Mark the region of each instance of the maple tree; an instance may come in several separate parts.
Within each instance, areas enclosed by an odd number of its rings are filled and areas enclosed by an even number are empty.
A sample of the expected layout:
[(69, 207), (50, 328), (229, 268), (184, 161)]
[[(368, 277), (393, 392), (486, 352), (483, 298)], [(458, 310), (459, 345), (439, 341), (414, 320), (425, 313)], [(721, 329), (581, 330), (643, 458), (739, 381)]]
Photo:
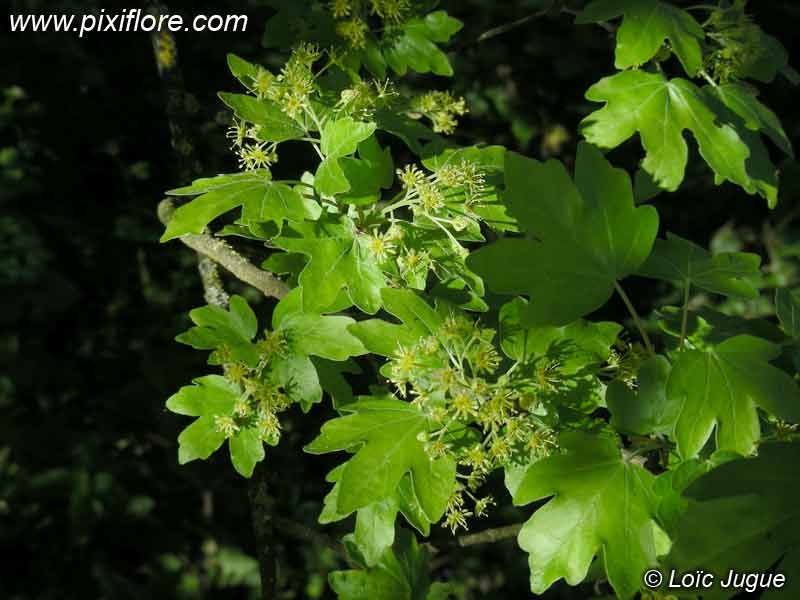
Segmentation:
[[(691, 308), (692, 290), (750, 299), (761, 295), (760, 257), (742, 252), (711, 252), (671, 233), (658, 239), (659, 213), (640, 190), (642, 180), (669, 192), (681, 186), (691, 151), (685, 132), (690, 132), (717, 185), (727, 181), (776, 205), (779, 180), (764, 139), (789, 156), (793, 149), (777, 118), (746, 80), (796, 79), (781, 45), (750, 20), (741, 1), (685, 9), (661, 0), (595, 0), (577, 14), (577, 24), (617, 20), (615, 73), (590, 86), (586, 98), (606, 105), (586, 116), (572, 176), (560, 160), (537, 161), (497, 146), (454, 147), (446, 140), (467, 108), (465, 101), (444, 90), (402, 95), (389, 74), (453, 72), (442, 47), (461, 28), (458, 21), (421, 3), (372, 0), (317, 3), (273, 2), (279, 10), (268, 26), (269, 42), (293, 48), (279, 73), (231, 54), (228, 65), (246, 93), (220, 93), (235, 118), (228, 134), (242, 171), (199, 180), (167, 193), (192, 198), (173, 212), (162, 241), (215, 230), (218, 216), (233, 214), (214, 235), (239, 237), (261, 251), (267, 277), (284, 282), (267, 328), (241, 297), (189, 313), (196, 326), (176, 339), (212, 353), (208, 362), (223, 372), (199, 378), (167, 400), (168, 409), (197, 419), (178, 437), (180, 462), (207, 458), (227, 440), (234, 468), (247, 477), (281, 438), (281, 414), (296, 405), (307, 412), (328, 394), (337, 413), (303, 449), (311, 455), (346, 452), (352, 455), (327, 475), (334, 487), (320, 504), (322, 525), (356, 515), (354, 533), (344, 539), (352, 569), (331, 572), (330, 584), (340, 598), (442, 599), (455, 591), (447, 582), (430, 583), (428, 551), (402, 521), (424, 537), (440, 522), (456, 533), (503, 501), (523, 506), (544, 500), (519, 531), (518, 546), (530, 555), (531, 589), (541, 594), (556, 581), (606, 580), (620, 599), (642, 592), (645, 569), (673, 564), (691, 568), (754, 564), (740, 547), (756, 538), (770, 548), (758, 564), (797, 564), (797, 532), (763, 540), (765, 533), (798, 520), (783, 491), (797, 487), (796, 459), (800, 390), (786, 356), (796, 352), (798, 298), (788, 290), (777, 290), (776, 307), (783, 331), (735, 316)], [(684, 299), (680, 308), (663, 308), (649, 328), (622, 286), (632, 276), (672, 282)], [(305, 144), (315, 164), (290, 180), (273, 179), (271, 169), (288, 143)], [(638, 134), (645, 153), (635, 178), (602, 154)], [(591, 319), (616, 293), (628, 308), (633, 325)], [(366, 355), (363, 366), (374, 385), (363, 395), (354, 393), (344, 373)], [(503, 470), (510, 497), (494, 497), (483, 492), (488, 476)], [(414, 164), (396, 165), (391, 148), (400, 142), (419, 158)], [(737, 544), (728, 546), (723, 532), (734, 522), (747, 523)]]

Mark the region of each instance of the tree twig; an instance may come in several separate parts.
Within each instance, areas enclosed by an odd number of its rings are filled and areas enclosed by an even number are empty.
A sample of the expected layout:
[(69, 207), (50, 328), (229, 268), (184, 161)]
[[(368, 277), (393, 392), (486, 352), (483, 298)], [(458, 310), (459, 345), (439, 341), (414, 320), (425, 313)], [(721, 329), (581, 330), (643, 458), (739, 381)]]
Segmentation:
[(488, 543), (493, 543), (516, 537), (519, 532), (523, 527), (523, 523), (518, 523), (512, 525), (484, 530), (473, 534), (461, 536), (457, 538), (458, 546), (464, 547)]
[[(218, 264), (240, 280), (259, 290), (268, 297), (283, 298), (289, 291), (288, 286), (273, 274), (258, 267), (247, 260), (225, 241), (209, 234), (188, 234), (178, 238), (187, 246)], [(168, 224), (175, 209), (171, 199), (163, 199), (158, 206), (158, 215), (160, 220), (164, 225)]]
[[(150, 37), (166, 99), (166, 113), (180, 179), (184, 181), (190, 180), (201, 171), (186, 119), (187, 96), (178, 64), (177, 46), (173, 34), (168, 31), (154, 31)], [(223, 307), (227, 306), (229, 298), (220, 280), (217, 264), (221, 264), (239, 278), (273, 296), (287, 294), (286, 286), (270, 274), (259, 270), (233, 251), (227, 244), (208, 235), (181, 238), (185, 244), (194, 248), (198, 256), (198, 268), (201, 276), (206, 302)], [(270, 518), (273, 500), (269, 496), (264, 462), (260, 462), (248, 484), (248, 491), (260, 573), (262, 600), (274, 599), (277, 585), (277, 567), (273, 543), (274, 537)], [(147, 11), (155, 16), (169, 14), (168, 9), (156, 1), (146, 0)], [(158, 215), (162, 222), (168, 221), (172, 213), (172, 202), (159, 204)]]
[(271, 517), (273, 513), (273, 502), (268, 493), (266, 464), (262, 461), (256, 464), (254, 471), (248, 483), (248, 496), (251, 508), (251, 518), (255, 537), (257, 558), (259, 565), (261, 584), (261, 599), (270, 600), (274, 598), (277, 585), (277, 566), (275, 556), (273, 523)]

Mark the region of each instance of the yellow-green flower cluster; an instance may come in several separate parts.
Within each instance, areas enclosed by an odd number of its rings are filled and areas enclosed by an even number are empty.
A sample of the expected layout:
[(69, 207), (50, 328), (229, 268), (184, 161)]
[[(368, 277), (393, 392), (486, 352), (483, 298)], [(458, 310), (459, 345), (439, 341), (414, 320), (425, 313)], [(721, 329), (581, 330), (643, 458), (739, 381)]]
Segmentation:
[(745, 11), (746, 7), (746, 0), (736, 0), (727, 7), (718, 7), (710, 13), (708, 19), (704, 25), (708, 30), (707, 36), (717, 44), (718, 48), (709, 55), (706, 62), (714, 77), (718, 82), (723, 83), (744, 70), (750, 65), (757, 63), (767, 51), (762, 42), (762, 33), (759, 27)]
[(248, 171), (267, 168), (277, 162), (278, 158), (276, 150), (277, 144), (264, 142), (243, 143), (236, 151), (239, 161), (240, 168)]
[(484, 198), (487, 190), (484, 171), (478, 164), (464, 159), (452, 164), (445, 164), (429, 175), (413, 164), (397, 170), (397, 176), (406, 191), (402, 201), (403, 206), (407, 206), (428, 216), (433, 216), (441, 209), (448, 205), (447, 215), (451, 221), (455, 216), (464, 216), (476, 221), (480, 218), (472, 211)]
[(366, 35), (369, 31), (369, 27), (364, 19), (355, 16), (337, 23), (336, 30), (339, 35), (346, 40), (351, 47), (355, 49), (361, 49), (365, 47), (366, 43)]
[[(295, 47), (288, 61), (277, 76), (260, 66), (249, 79), (248, 88), (257, 98), (272, 100), (290, 117), (295, 118), (310, 106), (311, 98), (316, 89), (315, 75), (312, 69), (315, 62), (320, 58), (322, 53), (315, 44), (302, 43)], [(259, 138), (259, 128), (244, 120), (234, 120), (225, 135), (231, 142), (231, 148), (238, 155), (240, 169), (251, 170), (267, 168), (278, 161), (277, 144), (273, 142), (266, 142)]]
[[(382, 209), (382, 214), (388, 216), (388, 230), (377, 225), (371, 234), (363, 236), (363, 247), (379, 264), (389, 278), (416, 289), (424, 289), (430, 270), (442, 281), (467, 275), (464, 259), (468, 252), (460, 240), (471, 238), (463, 234), (468, 230), (474, 234), (479, 231), (481, 218), (476, 211), (488, 194), (483, 169), (473, 162), (463, 160), (437, 168), (436, 172), (426, 173), (415, 165), (408, 165), (396, 173), (403, 188), (390, 204)], [(402, 219), (398, 215), (405, 210), (412, 211), (413, 222)]]
[(336, 27), (337, 32), (353, 49), (362, 49), (366, 44), (366, 37), (370, 29), (367, 19), (374, 18), (380, 19), (381, 23), (377, 23), (377, 29), (381, 30), (404, 22), (411, 14), (411, 0), (332, 0), (328, 6), (333, 17), (338, 20)]
[[(491, 497), (481, 498), (475, 495), (489, 473), (512, 460), (528, 460), (549, 455), (556, 447), (554, 432), (540, 419), (541, 405), (537, 398), (554, 392), (560, 385), (558, 371), (550, 365), (530, 365), (505, 372), (500, 372), (501, 358), (494, 344), (495, 331), (480, 326), (461, 314), (453, 313), (444, 320), (438, 331), (410, 346), (399, 346), (388, 367), (388, 377), (401, 395), (406, 396), (428, 416), (434, 425), (432, 432), (425, 437), (426, 450), (432, 457), (451, 456), (458, 462), (461, 484), (450, 500), (444, 524), (453, 529), (465, 526), (469, 516), (483, 516), (493, 502)], [(466, 501), (471, 501), (472, 509), (467, 508)]]
[(215, 352), (214, 359), (222, 364), (225, 378), (240, 388), (241, 394), (233, 407), (231, 414), (214, 415), (215, 428), (229, 438), (246, 428), (256, 428), (261, 439), (271, 445), (277, 444), (280, 438), (281, 430), (278, 414), (289, 408), (293, 401), (284, 388), (271, 380), (269, 367), (274, 359), (285, 354), (287, 347), (284, 337), (278, 332), (265, 332), (264, 337), (255, 344), (260, 354), (260, 361), (254, 369), (244, 363), (231, 360), (229, 350), (223, 347)]
[(262, 67), (257, 72), (252, 78), (251, 90), (259, 99), (270, 99), (277, 103), (283, 111), (293, 118), (300, 114), (304, 108), (309, 105), (310, 97), (315, 90), (315, 75), (312, 69), (315, 62), (320, 58), (322, 53), (316, 45), (308, 43), (302, 43), (295, 47), (289, 59), (277, 76)]
[(609, 372), (613, 380), (621, 381), (631, 389), (635, 388), (637, 384), (637, 375), (641, 365), (648, 356), (644, 347), (640, 344), (629, 344), (623, 341), (619, 340), (616, 344), (610, 351), (605, 371)]
[(337, 112), (341, 115), (348, 116), (360, 121), (367, 121), (371, 120), (376, 110), (384, 108), (391, 104), (393, 100), (398, 94), (389, 80), (382, 81), (375, 81), (369, 82), (361, 81), (350, 87), (343, 90), (340, 94), (340, 98), (336, 106)]
[(462, 116), (468, 112), (465, 101), (462, 97), (456, 98), (448, 91), (431, 91), (413, 99), (411, 103), (411, 116), (416, 118), (425, 117), (431, 121), (434, 132), (448, 134), (453, 134), (458, 124), (458, 117)]

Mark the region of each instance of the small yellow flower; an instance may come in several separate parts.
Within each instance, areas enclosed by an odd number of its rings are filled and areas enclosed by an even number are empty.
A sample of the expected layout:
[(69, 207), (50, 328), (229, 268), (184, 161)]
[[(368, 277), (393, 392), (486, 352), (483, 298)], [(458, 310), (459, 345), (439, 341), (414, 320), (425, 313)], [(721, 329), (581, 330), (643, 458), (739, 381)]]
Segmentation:
[(422, 269), (427, 269), (429, 257), (426, 252), (419, 252), (415, 249), (412, 248), (397, 260), (402, 271), (409, 272), (415, 272)]
[(365, 47), (366, 43), (366, 34), (369, 29), (367, 23), (358, 17), (354, 17), (342, 22), (337, 25), (337, 33), (347, 40), (350, 46), (355, 49), (360, 49)]
[(277, 155), (274, 149), (274, 145), (270, 148), (265, 141), (243, 145), (238, 152), (240, 168), (250, 171), (262, 168), (266, 168), (277, 161)]
[(410, 9), (410, 4), (409, 0), (371, 0), (371, 12), (386, 21), (397, 23), (401, 22), (408, 13)]
[(287, 341), (283, 333), (279, 331), (272, 331), (274, 332), (265, 331), (263, 339), (257, 342), (256, 346), (259, 353), (265, 360), (269, 360), (275, 356), (282, 355), (286, 352), (288, 346)]
[(414, 189), (425, 180), (425, 174), (415, 165), (407, 165), (402, 169), (397, 169), (397, 175), (405, 189)]
[(245, 381), (249, 373), (249, 368), (242, 363), (227, 363), (223, 365), (224, 372), (227, 379), (236, 384), (243, 384)]
[(449, 445), (440, 438), (431, 441), (426, 445), (425, 449), (429, 457), (433, 459), (437, 459), (442, 457), (446, 454), (449, 449)]
[(280, 423), (276, 415), (271, 412), (261, 412), (256, 422), (256, 426), (259, 433), (259, 437), (271, 444), (275, 444), (279, 438), (281, 430)]
[(314, 62), (315, 62), (320, 58), (321, 54), (319, 47), (315, 44), (306, 42), (303, 42), (293, 49), (292, 59), (296, 60), (299, 63), (310, 69)]
[(487, 516), (488, 512), (488, 508), (495, 505), (495, 503), (492, 496), (487, 496), (480, 499), (475, 503), (475, 516), (479, 517), (483, 517)]
[(464, 509), (456, 509), (458, 510), (449, 511), (446, 516), (444, 526), (449, 528), (452, 534), (454, 534), (460, 529), (468, 530), (467, 518), (473, 514), (471, 512)]
[(330, 8), (331, 12), (335, 18), (341, 18), (349, 16), (351, 12), (352, 8), (350, 0), (333, 0), (330, 4)]
[(476, 373), (493, 373), (499, 365), (500, 361), (500, 357), (494, 347), (487, 343), (481, 343), (469, 354), (468, 358), (472, 367)]
[(252, 407), (250, 403), (247, 398), (242, 397), (237, 400), (234, 406), (233, 410), (234, 414), (240, 417), (246, 417), (250, 415), (252, 411)]
[(475, 405), (473, 400), (466, 392), (459, 392), (451, 401), (451, 405), (457, 418), (466, 418), (472, 416), (475, 412)]
[(235, 150), (236, 149), (241, 148), (248, 136), (248, 127), (245, 122), (234, 120), (226, 132), (226, 138), (231, 139), (231, 148)]
[(307, 104), (306, 98), (305, 97), (293, 94), (289, 94), (283, 98), (281, 108), (289, 117), (294, 118), (303, 111)]
[(423, 182), (418, 185), (416, 189), (419, 196), (421, 206), (426, 212), (431, 213), (443, 207), (444, 205), (444, 196), (440, 190), (434, 185), (427, 182)]
[(228, 438), (229, 438), (236, 434), (241, 429), (234, 419), (234, 418), (228, 415), (218, 415), (214, 417), (214, 424), (217, 431), (224, 434)]
[(376, 233), (369, 238), (368, 247), (370, 251), (378, 262), (385, 262), (393, 251), (394, 249), (394, 244), (385, 236)]
[(395, 363), (396, 368), (404, 373), (410, 373), (415, 367), (417, 359), (417, 354), (413, 348), (405, 348), (400, 346), (396, 352)]
[(253, 79), (253, 89), (256, 93), (257, 97), (262, 98), (268, 97), (275, 79), (273, 74), (262, 67), (259, 67)]

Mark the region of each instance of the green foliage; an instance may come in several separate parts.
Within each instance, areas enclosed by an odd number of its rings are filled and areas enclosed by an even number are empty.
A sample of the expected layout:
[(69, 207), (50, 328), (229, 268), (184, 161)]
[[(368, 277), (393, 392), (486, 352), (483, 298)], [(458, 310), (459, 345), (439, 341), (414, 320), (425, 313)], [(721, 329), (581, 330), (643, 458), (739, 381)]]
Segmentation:
[(424, 443), (419, 440), (419, 434), (429, 431), (431, 426), (425, 415), (409, 404), (390, 397), (363, 397), (343, 408), (348, 414), (325, 424), (319, 436), (305, 448), (306, 453), (319, 454), (355, 448), (361, 445), (354, 457), (347, 461), (338, 481), (336, 509), (340, 514), (346, 514), (394, 494), (404, 475), (410, 472), (420, 506), (431, 523), (441, 518), (454, 486), (455, 465), (449, 458), (431, 459), (425, 451)]
[[(465, 100), (444, 89), (415, 93), (390, 77), (415, 72), (452, 75), (452, 65), (439, 45), (450, 41), (462, 23), (424, 2), (339, 0), (329, 3), (270, 2), (277, 12), (267, 26), (266, 44), (292, 49), (282, 68), (272, 70), (229, 54), (228, 65), (247, 93), (220, 93), (235, 118), (228, 134), (243, 173), (201, 179), (170, 194), (196, 197), (176, 210), (162, 241), (213, 229), (216, 219), (236, 219), (211, 235), (234, 234), (257, 243), (260, 263), (292, 288), (271, 310), (271, 328), (259, 337), (257, 317), (241, 297), (232, 296), (229, 310), (208, 306), (189, 313), (196, 326), (178, 340), (212, 352), (209, 362), (225, 374), (202, 377), (167, 401), (169, 409), (198, 419), (179, 436), (181, 462), (208, 457), (228, 439), (234, 468), (247, 477), (284, 430), (278, 417), (298, 404), (305, 414), (328, 393), (338, 414), (327, 417), (307, 454), (350, 453), (331, 473), (318, 521), (326, 526), (354, 516), (354, 533), (342, 538), (353, 570), (331, 572), (328, 581), (339, 598), (443, 599), (456, 588), (431, 583), (427, 553), (411, 532), (397, 528), (398, 516), (425, 538), (438, 523), (455, 533), (493, 512), (493, 474), (502, 469), (515, 506), (540, 503), (519, 533), (518, 544), (529, 556), (531, 590), (541, 595), (560, 579), (571, 585), (606, 579), (619, 599), (640, 593), (645, 569), (674, 563), (687, 568), (718, 564), (716, 550), (733, 557), (747, 539), (765, 545), (764, 559), (794, 561), (796, 540), (789, 534), (772, 543), (756, 537), (774, 529), (787, 509), (773, 479), (760, 480), (748, 471), (769, 470), (792, 445), (772, 446), (771, 439), (796, 439), (800, 400), (794, 369), (797, 299), (787, 290), (777, 290), (774, 308), (760, 294), (778, 278), (762, 274), (761, 257), (738, 246), (714, 251), (671, 233), (658, 240), (659, 211), (648, 203), (661, 189), (678, 190), (689, 166), (688, 129), (718, 186), (726, 180), (777, 205), (778, 170), (771, 161), (767, 142), (792, 157), (792, 145), (779, 119), (744, 78), (766, 81), (789, 69), (776, 44), (752, 61), (745, 55), (768, 38), (743, 12), (743, 4), (681, 8), (661, 0), (595, 0), (578, 13), (578, 23), (601, 23), (623, 17), (616, 34), (616, 72), (591, 86), (585, 97), (606, 105), (585, 117), (571, 177), (564, 160), (538, 161), (496, 145), (453, 146), (447, 140), (468, 108)], [(649, 288), (684, 297), (681, 308), (660, 306), (649, 323), (635, 310), (648, 299), (629, 298), (620, 283), (631, 275), (668, 282)], [(634, 181), (599, 150), (615, 148), (639, 133), (645, 155)], [(715, 541), (737, 518), (747, 522), (734, 549)], [(600, 321), (594, 313), (611, 314), (616, 290), (632, 322)], [(278, 179), (279, 157), (305, 151), (290, 179)], [(764, 320), (742, 317), (777, 312), (785, 333)], [(769, 501), (765, 516), (755, 515), (762, 483)], [(797, 483), (788, 470), (776, 466), (784, 488)], [(716, 477), (738, 477), (736, 486), (713, 486)], [(535, 5), (557, 15), (563, 4), (546, 2)], [(734, 456), (759, 456), (726, 464)]]
[(714, 293), (734, 296), (757, 297), (758, 291), (751, 281), (759, 279), (760, 256), (754, 254), (726, 252), (711, 256), (704, 248), (668, 232), (666, 240), (656, 240), (652, 253), (638, 271), (638, 275), (669, 281), (685, 286), (695, 286)]
[(364, 312), (374, 314), (381, 307), (380, 290), (384, 284), (384, 276), (374, 256), (358, 237), (353, 222), (347, 217), (337, 219), (325, 219), (298, 232), (296, 236), (290, 237), (286, 231), (282, 237), (275, 239), (275, 243), (285, 250), (306, 255), (310, 259), (299, 275), (299, 285), (304, 292), (302, 296), (303, 310), (325, 312), (335, 301), (342, 290), (346, 290), (349, 299)]
[(668, 3), (657, 0), (594, 0), (576, 18), (576, 23), (581, 24), (605, 21), (624, 15), (622, 24), (617, 31), (615, 67), (620, 70), (641, 66), (655, 57), (661, 50), (666, 40), (669, 40), (672, 51), (678, 56), (686, 73), (694, 77), (702, 67), (702, 53), (701, 44), (705, 36), (703, 29), (689, 13)]
[[(791, 597), (798, 589), (795, 568), (800, 540), (800, 516), (796, 499), (800, 489), (797, 474), (797, 461), (800, 457), (800, 447), (796, 442), (764, 444), (755, 458), (734, 460), (715, 468), (692, 483), (685, 492), (690, 501), (684, 517), (680, 520), (668, 560), (670, 564), (683, 570), (702, 568), (723, 577), (731, 569), (737, 572), (761, 572), (778, 562), (776, 572), (785, 574), (787, 583), (783, 589), (766, 592), (768, 597)], [(716, 585), (714, 591), (728, 598), (734, 590), (720, 590)]]
[(385, 77), (386, 64), (397, 74), (403, 76), (410, 69), (420, 73), (432, 72), (437, 75), (450, 76), (453, 72), (446, 55), (437, 47), (436, 43), (445, 43), (461, 29), (463, 23), (447, 15), (445, 11), (435, 11), (422, 18), (409, 20), (395, 32), (389, 31), (389, 35), (384, 36), (383, 41), (372, 47), (368, 46), (365, 52), (365, 63), (372, 73), (378, 77)]
[(655, 498), (652, 490), (654, 477), (620, 448), (614, 439), (573, 434), (562, 436), (561, 445), (568, 453), (546, 459), (531, 466), (513, 492), (514, 504), (521, 505), (554, 496), (544, 507), (537, 510), (519, 533), (519, 546), (530, 554), (531, 586), (534, 593), (542, 593), (556, 580), (563, 577), (570, 585), (576, 585), (584, 579), (596, 554), (602, 553), (606, 575), (620, 598), (631, 598), (639, 590), (641, 573), (656, 563)]
[(331, 585), (340, 600), (370, 600), (377, 598), (392, 600), (442, 600), (447, 597), (447, 592), (440, 583), (431, 584), (428, 575), (427, 563), (429, 558), (427, 551), (418, 545), (413, 535), (401, 530), (398, 540), (393, 548), (386, 549), (376, 567), (365, 570), (353, 570), (332, 572), (329, 577)]
[(195, 380), (195, 385), (183, 388), (167, 401), (167, 408), (177, 414), (200, 417), (179, 435), (179, 460), (182, 464), (198, 458), (207, 459), (228, 438), (232, 461), (237, 471), (250, 478), (256, 463), (264, 458), (263, 441), (275, 446), (280, 436), (280, 425), (276, 415), (296, 401), (305, 412), (322, 399), (322, 389), (312, 356), (340, 362), (365, 353), (364, 345), (346, 330), (354, 321), (346, 316), (325, 316), (296, 312), (292, 306), (294, 300), (288, 296), (280, 318), (273, 319), (274, 331), (265, 333), (263, 339), (253, 342), (258, 330), (257, 317), (242, 297), (232, 296), (229, 311), (211, 305), (192, 310), (190, 316), (197, 326), (178, 336), (177, 340), (198, 349), (213, 350), (208, 364), (222, 364), (226, 377), (212, 375)]
[[(511, 213), (528, 236), (524, 239), (503, 239), (473, 253), (468, 262), (486, 281), (493, 291), (506, 294), (525, 293), (531, 295), (525, 319), (532, 325), (565, 325), (605, 304), (613, 293), (616, 282), (635, 272), (649, 253), (658, 228), (658, 215), (652, 207), (635, 207), (630, 179), (624, 171), (612, 167), (597, 150), (587, 145), (579, 147), (574, 184), (561, 163), (554, 161), (543, 163), (507, 153), (505, 171), (506, 198)], [(539, 202), (529, 202), (534, 193)], [(525, 261), (515, 260), (520, 256), (527, 256)]]
[(779, 348), (762, 339), (742, 334), (726, 340), (709, 351), (690, 350), (680, 354), (670, 374), (667, 391), (676, 418), (674, 434), (678, 451), (684, 458), (691, 458), (699, 453), (716, 427), (716, 448), (746, 455), (752, 453), (759, 438), (759, 421), (756, 406), (791, 423), (800, 420), (800, 391), (792, 377), (767, 362), (780, 356)]
[(606, 403), (612, 414), (612, 425), (620, 432), (643, 435), (671, 433), (676, 419), (675, 404), (667, 397), (666, 388), (671, 369), (670, 363), (664, 356), (654, 356), (641, 363), (637, 377), (638, 390), (634, 391), (623, 381), (610, 382), (606, 394)]
[(732, 125), (722, 122), (710, 106), (706, 91), (687, 80), (679, 78), (668, 80), (660, 74), (634, 70), (623, 72), (600, 81), (587, 91), (587, 99), (597, 102), (605, 102), (606, 106), (588, 116), (582, 125), (582, 131), (587, 140), (603, 148), (614, 148), (638, 132), (646, 153), (642, 166), (661, 186), (670, 191), (676, 190), (683, 179), (688, 157), (688, 147), (682, 133), (690, 129), (698, 145), (700, 154), (715, 173), (717, 184), (729, 179), (750, 193), (760, 193), (773, 207), (777, 201), (777, 193), (771, 180), (759, 180), (748, 163), (751, 151)]
[(242, 207), (241, 221), (247, 224), (273, 221), (280, 227), (285, 220), (300, 221), (310, 216), (300, 194), (290, 186), (270, 180), (269, 172), (250, 171), (244, 173), (197, 180), (190, 186), (166, 192), (173, 195), (200, 195), (192, 201), (177, 208), (170, 221), (166, 231), (162, 237), (162, 241), (167, 241), (189, 233), (201, 234), (208, 224), (218, 217), (237, 207)]

